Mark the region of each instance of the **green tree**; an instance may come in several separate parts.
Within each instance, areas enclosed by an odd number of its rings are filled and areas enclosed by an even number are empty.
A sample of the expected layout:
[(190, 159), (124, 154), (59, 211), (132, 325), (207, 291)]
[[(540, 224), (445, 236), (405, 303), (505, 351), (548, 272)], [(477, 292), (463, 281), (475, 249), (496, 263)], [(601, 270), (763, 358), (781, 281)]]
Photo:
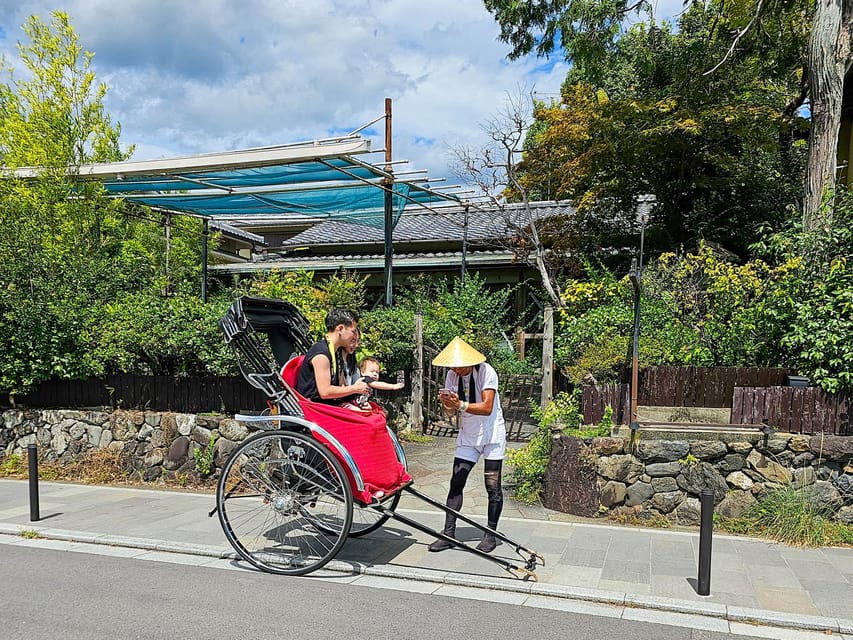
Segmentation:
[[(106, 345), (113, 344), (123, 329), (108, 321), (108, 309), (135, 308), (134, 294), (155, 295), (189, 292), (199, 279), (200, 227), (196, 220), (172, 220), (168, 242), (162, 220), (150, 212), (126, 207), (119, 201), (106, 197), (99, 183), (80, 176), (81, 165), (127, 159), (119, 144), (120, 126), (112, 123), (104, 108), (105, 84), (97, 84), (90, 66), (93, 54), (84, 50), (65, 13), (56, 11), (47, 24), (33, 15), (22, 27), (28, 40), (17, 44), (23, 71), (20, 75), (7, 59), (1, 62), (8, 79), (0, 85), (0, 155), (5, 166), (0, 192), (0, 303), (0, 388), (19, 391), (50, 377), (81, 377), (109, 370), (115, 356)], [(98, 354), (109, 354), (105, 361)]]
[[(722, 33), (729, 43), (714, 65), (709, 66), (706, 56), (696, 57), (693, 72), (697, 75), (737, 66), (747, 68), (762, 65), (769, 70), (775, 68), (777, 77), (784, 77), (786, 68), (801, 87), (794, 100), (801, 103), (808, 97), (811, 114), (811, 125), (804, 188), (803, 219), (807, 229), (819, 224), (821, 215), (830, 215), (831, 208), (820, 208), (822, 198), (835, 185), (835, 157), (839, 131), (843, 82), (853, 63), (851, 36), (853, 32), (853, 0), (831, 0), (823, 3), (810, 0), (746, 0), (701, 2), (689, 0), (690, 12), (699, 7), (708, 9), (711, 36)], [(534, 51), (545, 57), (562, 47), (566, 57), (583, 71), (604, 69), (606, 55), (619, 41), (626, 18), (632, 14), (653, 18), (655, 4), (647, 0), (567, 0), (518, 2), (514, 0), (484, 0), (486, 9), (494, 15), (501, 28), (501, 38), (511, 46), (510, 59)]]
[[(710, 11), (696, 4), (679, 19), (679, 28), (640, 24), (633, 26), (594, 59), (585, 59), (567, 75), (559, 103), (538, 105), (522, 163), (523, 183), (540, 197), (569, 199), (576, 203), (579, 215), (565, 227), (550, 234), (564, 254), (600, 256), (604, 248), (612, 265), (628, 266), (619, 252), (634, 244), (636, 196), (648, 192), (658, 197), (647, 232), (647, 246), (655, 252), (693, 244), (699, 239), (718, 242), (744, 255), (762, 222), (779, 223), (800, 192), (805, 122), (795, 114), (800, 88), (788, 65), (783, 73), (754, 61), (704, 76), (696, 73), (696, 64), (710, 64), (724, 55), (728, 40), (712, 22)], [(795, 59), (790, 47), (779, 52)]]
[(829, 392), (852, 392), (853, 388), (853, 283), (853, 266), (850, 261), (853, 250), (853, 194), (843, 189), (832, 203), (824, 203), (823, 207), (832, 207), (832, 212), (819, 214), (824, 223), (817, 227), (808, 227), (799, 219), (783, 230), (770, 232), (765, 240), (754, 247), (780, 262), (797, 265), (795, 276), (780, 281), (781, 295), (773, 308), (774, 322), (784, 328), (779, 343), (784, 352), (785, 363)]

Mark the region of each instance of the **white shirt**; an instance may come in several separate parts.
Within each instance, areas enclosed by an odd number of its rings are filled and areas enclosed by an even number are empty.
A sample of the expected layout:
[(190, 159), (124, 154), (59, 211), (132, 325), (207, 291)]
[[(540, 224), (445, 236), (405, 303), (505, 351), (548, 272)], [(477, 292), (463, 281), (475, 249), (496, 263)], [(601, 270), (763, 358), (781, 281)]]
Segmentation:
[[(479, 371), (475, 367), (469, 376), (463, 377), (463, 385), (473, 377), (475, 382), (476, 392), (475, 397), (471, 397), (470, 389), (466, 391), (468, 403), (481, 402), (483, 389), (492, 389), (495, 393), (491, 414), (487, 416), (477, 415), (466, 412), (462, 412), (460, 420), (460, 430), (457, 437), (457, 446), (478, 447), (489, 444), (501, 444), (506, 442), (506, 434), (500, 399), (498, 393), (498, 375), (492, 366), (483, 362), (479, 367)], [(449, 370), (446, 377), (445, 387), (455, 392), (458, 388), (459, 378), (453, 370)]]

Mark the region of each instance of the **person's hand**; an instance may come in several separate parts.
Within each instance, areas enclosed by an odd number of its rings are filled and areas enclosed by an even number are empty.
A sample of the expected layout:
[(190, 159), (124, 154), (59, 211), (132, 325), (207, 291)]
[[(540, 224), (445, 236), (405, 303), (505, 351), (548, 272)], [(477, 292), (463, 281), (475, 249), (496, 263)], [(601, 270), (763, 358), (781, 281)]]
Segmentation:
[(446, 410), (455, 411), (459, 408), (459, 400), (458, 395), (454, 392), (446, 390), (441, 390), (439, 393), (439, 400)]
[(370, 388), (369, 384), (361, 378), (355, 382), (351, 386), (352, 390), (356, 393), (360, 394), (367, 393)]
[(398, 390), (400, 390), (404, 388), (404, 383), (400, 382), (401, 383), (396, 383), (393, 385), (393, 389)]

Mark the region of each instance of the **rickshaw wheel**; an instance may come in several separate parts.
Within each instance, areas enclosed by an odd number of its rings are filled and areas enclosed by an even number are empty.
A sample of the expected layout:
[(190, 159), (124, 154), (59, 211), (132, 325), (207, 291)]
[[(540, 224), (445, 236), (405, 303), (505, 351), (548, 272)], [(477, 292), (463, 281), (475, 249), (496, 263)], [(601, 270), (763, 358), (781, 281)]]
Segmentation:
[[(358, 537), (369, 534), (383, 525), (391, 516), (382, 514), (368, 507), (357, 507), (353, 511), (353, 521), (350, 529), (349, 536), (354, 537)], [(398, 490), (384, 505), (392, 511), (396, 509), (401, 499), (401, 494)]]
[(322, 567), (338, 553), (350, 531), (353, 515), (353, 498), (347, 477), (340, 463), (326, 447), (316, 440), (299, 433), (279, 430), (256, 433), (245, 440), (234, 450), (223, 468), (217, 489), (217, 504), (220, 523), (229, 542), (241, 557), (259, 569), (273, 573), (292, 575), (303, 575)]
[[(384, 524), (391, 516), (383, 514), (367, 506), (361, 506), (356, 503), (353, 513), (352, 523), (349, 532), (349, 537), (357, 538), (368, 534), (376, 530)], [(401, 498), (400, 492), (398, 491), (384, 503), (386, 507), (393, 511), (399, 503)], [(318, 528), (326, 533), (332, 535), (337, 532), (322, 522), (316, 521), (312, 523)]]

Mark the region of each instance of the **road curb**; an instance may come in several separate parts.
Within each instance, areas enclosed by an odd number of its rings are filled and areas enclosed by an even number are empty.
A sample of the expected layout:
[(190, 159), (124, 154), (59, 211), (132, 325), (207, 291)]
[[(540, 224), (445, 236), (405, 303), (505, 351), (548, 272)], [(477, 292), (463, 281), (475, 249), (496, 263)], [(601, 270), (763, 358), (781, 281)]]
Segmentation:
[[(771, 627), (849, 634), (853, 633), (853, 620), (796, 614), (728, 605), (608, 591), (590, 588), (537, 583), (529, 581), (465, 574), (438, 570), (390, 565), (369, 565), (358, 562), (333, 559), (323, 568), (338, 573), (393, 578), (489, 590), (496, 590), (581, 601), (635, 609), (644, 609), (722, 619), (729, 622), (748, 623)], [(123, 536), (119, 536), (0, 522), (0, 534), (19, 536), (26, 531), (35, 531), (38, 538), (193, 555), (222, 559), (240, 559), (232, 549)]]

